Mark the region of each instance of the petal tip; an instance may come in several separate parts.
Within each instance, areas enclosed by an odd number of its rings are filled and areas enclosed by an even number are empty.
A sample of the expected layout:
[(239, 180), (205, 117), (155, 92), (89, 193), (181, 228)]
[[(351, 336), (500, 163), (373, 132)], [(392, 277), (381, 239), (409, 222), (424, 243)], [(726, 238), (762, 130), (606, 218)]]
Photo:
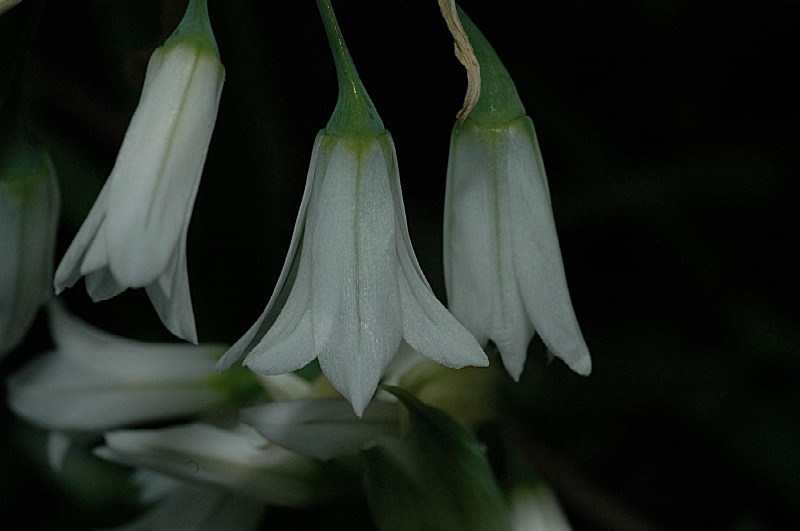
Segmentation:
[(569, 367), (575, 372), (582, 376), (589, 376), (592, 371), (592, 363), (590, 355), (587, 353), (575, 362), (569, 363)]
[(374, 394), (375, 390), (371, 392), (364, 393), (360, 392), (356, 395), (350, 396), (345, 395), (351, 405), (356, 416), (361, 419), (366, 408), (369, 404)]

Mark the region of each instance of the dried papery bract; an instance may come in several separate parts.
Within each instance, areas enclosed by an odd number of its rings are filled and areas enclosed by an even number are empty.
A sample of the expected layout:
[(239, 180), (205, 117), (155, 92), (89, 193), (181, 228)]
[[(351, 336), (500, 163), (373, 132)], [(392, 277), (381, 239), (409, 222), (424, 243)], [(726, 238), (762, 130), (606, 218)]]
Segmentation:
[(455, 116), (462, 123), (469, 115), (479, 100), (481, 89), (481, 76), (480, 65), (473, 49), (470, 39), (463, 26), (454, 0), (438, 0), (441, 13), (454, 40), (455, 54), (460, 63), (465, 67), (467, 75), (467, 89), (463, 105)]

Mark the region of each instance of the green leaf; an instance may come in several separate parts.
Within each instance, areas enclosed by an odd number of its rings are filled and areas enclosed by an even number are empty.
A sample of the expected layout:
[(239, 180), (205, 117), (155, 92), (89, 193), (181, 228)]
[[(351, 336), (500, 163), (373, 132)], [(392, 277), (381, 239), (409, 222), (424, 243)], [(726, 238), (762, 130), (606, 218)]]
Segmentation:
[(381, 437), (362, 452), (365, 469), (364, 479), (367, 498), (376, 523), (381, 531), (391, 531), (405, 529), (434, 530), (444, 529), (475, 530), (497, 530), (510, 529), (508, 509), (485, 455), (483, 447), (470, 431), (442, 411), (425, 405), (405, 390), (395, 387), (386, 387), (387, 391), (395, 395), (409, 411), (410, 427), (405, 438)]

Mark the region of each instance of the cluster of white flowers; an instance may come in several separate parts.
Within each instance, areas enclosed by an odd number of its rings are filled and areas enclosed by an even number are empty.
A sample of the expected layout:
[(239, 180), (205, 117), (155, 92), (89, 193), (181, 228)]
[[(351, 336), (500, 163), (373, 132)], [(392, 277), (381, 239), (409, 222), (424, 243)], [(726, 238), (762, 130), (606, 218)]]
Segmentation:
[[(71, 448), (103, 438), (96, 455), (137, 468), (144, 501), (159, 503), (127, 529), (196, 528), (251, 529), (267, 505), (302, 507), (337, 499), (349, 490), (331, 488), (331, 473), (357, 491), (360, 477), (336, 461), (369, 448), (366, 477), (376, 490), (373, 465), (405, 467), (426, 445), (404, 433), (403, 407), (411, 413), (413, 426), (424, 433), (427, 412), (400, 391), (378, 392), (378, 384), (397, 385), (466, 423), (491, 418), (498, 371), (491, 343), (514, 380), (522, 373), (531, 339), (538, 332), (548, 350), (579, 374), (590, 374), (591, 361), (571, 304), (561, 260), (545, 173), (534, 129), (503, 66), (476, 27), (459, 12), (481, 66), (483, 94), (470, 115), (453, 129), (447, 180), (444, 232), (444, 266), (449, 309), (437, 300), (422, 271), (409, 237), (394, 144), (357, 75), (328, 1), (318, 1), (334, 54), (340, 85), (339, 102), (328, 125), (317, 135), (298, 217), (282, 273), (263, 314), (234, 346), (143, 343), (113, 336), (77, 320), (54, 302), (48, 307), (55, 351), (31, 362), (9, 381), (9, 404), (17, 414), (50, 433), (50, 463), (58, 468)], [(143, 91), (109, 178), (54, 274), (56, 294), (83, 278), (93, 300), (108, 299), (129, 288), (144, 288), (164, 325), (177, 337), (198, 343), (187, 273), (186, 239), (193, 206), (217, 114), (225, 75), (204, 0), (191, 0), (177, 31), (150, 57)], [(51, 276), (57, 193), (53, 189), (15, 203), (0, 180), (0, 255), (13, 257), (0, 276), (0, 354), (17, 345), (43, 301), (42, 280)], [(445, 423), (444, 434), (479, 466), (488, 468), (457, 426)], [(291, 373), (316, 360), (322, 373), (312, 383)], [(45, 184), (56, 180), (48, 161), (43, 158), (36, 177)], [(549, 497), (546, 505), (559, 529), (567, 525)], [(512, 516), (518, 530), (531, 520), (519, 506)], [(382, 511), (382, 495), (366, 493), (374, 511)], [(426, 475), (411, 465), (410, 483)], [(542, 516), (531, 496), (522, 505)], [(164, 427), (146, 427), (154, 421), (172, 423)]]

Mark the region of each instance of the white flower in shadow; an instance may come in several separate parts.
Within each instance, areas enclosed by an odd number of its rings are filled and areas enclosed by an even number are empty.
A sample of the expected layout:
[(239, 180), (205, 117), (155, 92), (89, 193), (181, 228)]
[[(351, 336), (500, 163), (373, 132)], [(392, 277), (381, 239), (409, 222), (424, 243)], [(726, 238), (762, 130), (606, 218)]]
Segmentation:
[(450, 311), (485, 345), (489, 339), (494, 342), (509, 373), (518, 380), (524, 366), (528, 344), (537, 332), (550, 352), (563, 360), (579, 374), (588, 375), (591, 370), (591, 359), (579, 328), (569, 295), (555, 227), (547, 182), (532, 123), (527, 116), (503, 125), (481, 125), (469, 121), (453, 130), (445, 203), (444, 250), (445, 275)]
[(483, 346), (491, 340), (500, 352), (504, 366), (514, 379), (520, 379), (530, 341), (537, 332), (547, 349), (580, 375), (589, 375), (592, 367), (590, 355), (581, 333), (569, 294), (557, 236), (545, 170), (532, 121), (526, 114), (509, 74), (487, 40), (460, 7), (458, 13), (481, 66), (481, 95), (469, 118), (454, 127), (451, 138), (445, 201), (444, 238), (445, 279), (450, 310), (475, 336)]

